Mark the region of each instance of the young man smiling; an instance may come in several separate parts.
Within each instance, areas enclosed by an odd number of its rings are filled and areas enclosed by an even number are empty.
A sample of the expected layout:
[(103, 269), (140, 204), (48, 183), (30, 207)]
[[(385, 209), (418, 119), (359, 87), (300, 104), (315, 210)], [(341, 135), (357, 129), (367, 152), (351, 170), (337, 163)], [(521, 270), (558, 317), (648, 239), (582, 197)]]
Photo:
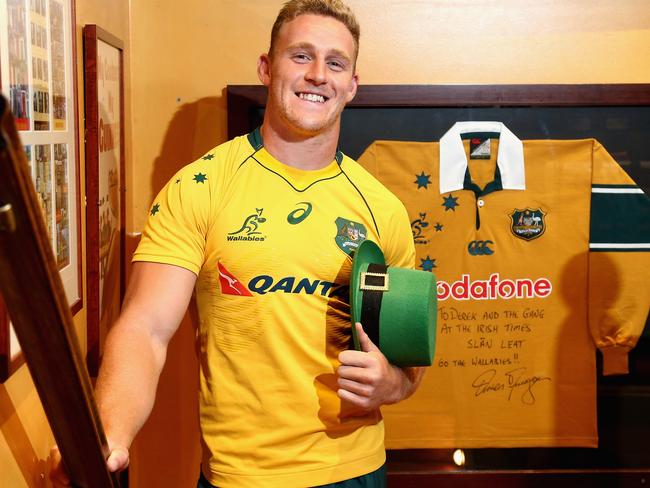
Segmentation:
[(121, 470), (128, 464), (128, 447), (151, 411), (168, 344), (185, 312), (194, 287), (199, 310), (200, 378), (200, 418), (203, 452), (200, 486), (284, 487), (307, 486), (384, 486), (383, 426), (379, 406), (400, 401), (414, 392), (423, 370), (393, 367), (357, 324), (362, 351), (348, 350), (351, 336), (347, 285), (354, 251), (363, 239), (372, 239), (381, 247), (389, 266), (414, 267), (414, 249), (407, 214), (402, 204), (354, 161), (337, 151), (341, 111), (356, 93), (359, 27), (350, 9), (338, 0), (293, 0), (284, 5), (273, 28), (270, 50), (258, 62), (259, 79), (268, 87), (268, 100), (262, 128), (222, 144), (178, 172), (156, 198), (134, 260), (133, 273), (121, 315), (108, 336), (97, 386), (98, 406), (111, 448), (108, 469)]

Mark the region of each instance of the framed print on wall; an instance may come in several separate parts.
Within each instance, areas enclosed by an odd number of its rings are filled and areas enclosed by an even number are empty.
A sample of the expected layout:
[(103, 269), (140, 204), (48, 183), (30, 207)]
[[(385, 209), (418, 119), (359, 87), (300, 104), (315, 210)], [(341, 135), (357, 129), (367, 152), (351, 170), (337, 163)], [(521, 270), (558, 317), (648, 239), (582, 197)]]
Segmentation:
[[(79, 196), (78, 137), (75, 40), (73, 35), (74, 17), (74, 0), (7, 0), (0, 3), (0, 83), (2, 92), (8, 99), (20, 135), (66, 294), (73, 314), (82, 309), (81, 243), (79, 236), (80, 209)], [(4, 307), (0, 301), (0, 381), (4, 381), (22, 362), (22, 355)]]
[(88, 298), (87, 312), (88, 332), (88, 346), (87, 365), (91, 376), (97, 375), (104, 339), (110, 325), (118, 316), (124, 289), (124, 226), (125, 220), (124, 183), (124, 99), (123, 46), (122, 41), (95, 25), (86, 25), (83, 30), (84, 42), (86, 147), (86, 175), (87, 221), (86, 237)]

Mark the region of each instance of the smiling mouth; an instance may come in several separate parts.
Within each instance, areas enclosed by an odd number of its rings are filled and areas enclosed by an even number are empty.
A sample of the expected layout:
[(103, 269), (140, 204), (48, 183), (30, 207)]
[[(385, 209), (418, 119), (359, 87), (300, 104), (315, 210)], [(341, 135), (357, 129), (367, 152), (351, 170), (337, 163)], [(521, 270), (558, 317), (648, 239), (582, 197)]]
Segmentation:
[(328, 99), (328, 98), (322, 95), (310, 93), (300, 92), (296, 94), (300, 99), (312, 102), (323, 103), (325, 103)]

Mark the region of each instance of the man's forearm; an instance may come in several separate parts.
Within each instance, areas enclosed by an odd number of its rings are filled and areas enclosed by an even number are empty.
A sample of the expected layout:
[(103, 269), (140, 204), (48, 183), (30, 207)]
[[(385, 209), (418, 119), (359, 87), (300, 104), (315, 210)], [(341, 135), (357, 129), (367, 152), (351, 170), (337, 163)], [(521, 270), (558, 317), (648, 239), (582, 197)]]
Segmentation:
[(113, 444), (128, 448), (133, 439), (148, 417), (154, 404), (158, 380), (165, 360), (165, 346), (159, 345), (144, 328), (119, 320), (107, 337), (104, 354), (96, 388), (96, 393), (99, 412), (107, 436)]

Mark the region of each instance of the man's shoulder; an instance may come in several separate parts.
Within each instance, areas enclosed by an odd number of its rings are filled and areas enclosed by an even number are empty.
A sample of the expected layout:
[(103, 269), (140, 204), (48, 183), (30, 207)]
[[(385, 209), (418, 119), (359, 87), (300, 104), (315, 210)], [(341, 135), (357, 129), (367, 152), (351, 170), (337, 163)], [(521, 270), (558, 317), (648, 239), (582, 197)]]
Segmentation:
[(252, 144), (249, 135), (241, 135), (220, 144), (211, 149), (195, 161), (195, 163), (204, 161), (224, 164), (229, 163), (239, 164), (255, 153), (256, 149)]
[(185, 165), (180, 171), (182, 173), (190, 173), (200, 171), (204, 171), (217, 172), (222, 175), (235, 172), (238, 167), (257, 151), (251, 144), (247, 135), (235, 137), (216, 146), (209, 150), (193, 161)]

